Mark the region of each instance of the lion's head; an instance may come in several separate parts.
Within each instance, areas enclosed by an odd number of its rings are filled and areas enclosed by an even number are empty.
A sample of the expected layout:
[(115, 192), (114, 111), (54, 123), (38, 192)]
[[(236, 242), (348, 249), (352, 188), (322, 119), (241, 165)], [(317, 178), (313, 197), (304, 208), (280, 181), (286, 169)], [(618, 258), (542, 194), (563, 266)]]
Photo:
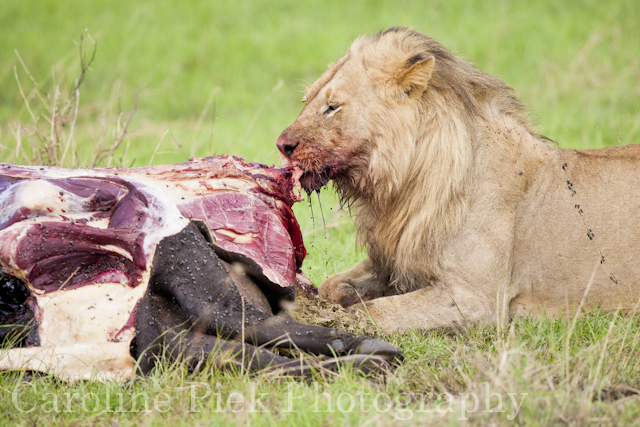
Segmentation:
[(331, 179), (340, 194), (355, 208), (355, 217), (361, 242), (366, 244), (370, 256), (383, 266), (381, 273), (399, 278), (407, 275), (416, 253), (429, 258), (444, 233), (451, 232), (460, 220), (465, 204), (465, 187), (473, 167), (474, 150), (482, 131), (482, 120), (498, 111), (516, 119), (532, 132), (524, 107), (503, 82), (478, 70), (430, 37), (406, 28), (392, 28), (375, 35), (358, 38), (339, 61), (328, 68), (319, 79), (306, 89), (303, 100), (306, 104), (296, 121), (282, 133), (277, 142), (284, 162), (300, 166), (305, 171), (300, 183), (307, 192), (318, 191)]
[[(410, 163), (410, 150), (392, 141), (402, 140), (408, 143), (417, 138), (419, 116), (416, 114), (434, 68), (435, 59), (433, 55), (405, 45), (407, 41), (415, 46), (417, 39), (399, 37), (403, 30), (388, 30), (375, 38), (359, 38), (338, 62), (330, 66), (320, 78), (306, 89), (303, 101), (306, 105), (296, 122), (284, 131), (277, 142), (285, 162), (291, 162), (300, 166), (306, 171), (301, 181), (306, 192), (317, 191), (332, 178), (341, 191), (359, 195), (370, 194), (381, 178), (399, 178), (397, 170)], [(402, 164), (397, 164), (383, 171), (379, 170), (378, 161), (400, 160)], [(401, 48), (407, 52), (400, 52), (397, 48)]]

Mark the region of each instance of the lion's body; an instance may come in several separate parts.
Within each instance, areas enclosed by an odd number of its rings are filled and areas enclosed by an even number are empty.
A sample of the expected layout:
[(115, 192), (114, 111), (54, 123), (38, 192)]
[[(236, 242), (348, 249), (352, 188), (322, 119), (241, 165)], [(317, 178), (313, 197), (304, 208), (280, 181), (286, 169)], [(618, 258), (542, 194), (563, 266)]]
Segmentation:
[(640, 264), (635, 260), (640, 249), (640, 146), (579, 151), (554, 148), (535, 132), (521, 103), (502, 82), (477, 70), (428, 37), (406, 29), (392, 29), (384, 33), (356, 41), (342, 59), (307, 89), (305, 110), (277, 141), (286, 159), (304, 168), (303, 185), (308, 191), (317, 190), (330, 179), (352, 208), (360, 240), (370, 257), (352, 269), (329, 277), (320, 287), (321, 296), (347, 306), (365, 298), (370, 313), (384, 331), (404, 330), (409, 327), (456, 329), (468, 323), (489, 322), (525, 314), (545, 312), (551, 316), (575, 311), (581, 300), (586, 308), (598, 305), (604, 309), (632, 309), (640, 296)]
[(589, 302), (607, 310), (632, 308), (640, 295), (640, 263), (638, 257), (640, 246), (640, 193), (635, 189), (640, 189), (640, 146), (632, 145), (625, 147), (614, 147), (597, 150), (552, 150), (547, 161), (538, 167), (536, 176), (514, 222), (513, 250), (514, 258), (512, 277), (519, 292), (511, 301), (511, 310), (518, 314), (531, 312), (540, 313), (543, 306), (552, 315), (568, 311), (573, 313), (593, 275), (593, 282), (588, 294)]

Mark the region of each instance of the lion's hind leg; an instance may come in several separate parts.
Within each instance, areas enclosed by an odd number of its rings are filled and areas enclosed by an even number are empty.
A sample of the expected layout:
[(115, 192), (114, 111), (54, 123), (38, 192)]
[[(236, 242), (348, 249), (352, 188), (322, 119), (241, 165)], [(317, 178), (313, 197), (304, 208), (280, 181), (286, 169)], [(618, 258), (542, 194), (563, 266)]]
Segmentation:
[(495, 320), (495, 307), (490, 298), (464, 288), (427, 286), (421, 289), (398, 295), (388, 296), (352, 306), (350, 310), (361, 310), (367, 313), (383, 333), (405, 332), (411, 329), (416, 329), (425, 331), (440, 330), (449, 333), (457, 333), (474, 324)]

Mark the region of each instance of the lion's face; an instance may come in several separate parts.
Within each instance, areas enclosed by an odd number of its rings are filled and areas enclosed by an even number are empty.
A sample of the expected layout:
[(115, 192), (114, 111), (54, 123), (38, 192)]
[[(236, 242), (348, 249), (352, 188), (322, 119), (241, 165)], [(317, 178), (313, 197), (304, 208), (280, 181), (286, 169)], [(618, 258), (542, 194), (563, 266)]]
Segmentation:
[(413, 157), (419, 122), (419, 111), (424, 105), (422, 97), (434, 67), (434, 57), (425, 53), (403, 52), (391, 48), (392, 56), (378, 55), (380, 43), (392, 43), (383, 38), (373, 43), (369, 40), (357, 40), (346, 54), (305, 91), (306, 106), (293, 124), (283, 131), (277, 142), (284, 163), (291, 163), (305, 170), (300, 182), (307, 192), (319, 191), (330, 179), (343, 195), (360, 197), (369, 195), (383, 181), (396, 180), (397, 170), (407, 168)]
[[(365, 78), (366, 72), (362, 64), (346, 60), (337, 71), (330, 69), (321, 76), (319, 80), (308, 88), (305, 94), (306, 106), (293, 124), (283, 131), (277, 142), (284, 163), (291, 163), (305, 170), (300, 182), (307, 192), (318, 191), (330, 180), (346, 179), (348, 181), (359, 178), (367, 164), (371, 146), (370, 112), (366, 105), (377, 102), (377, 92), (369, 79)], [(327, 74), (334, 74), (330, 80), (320, 87), (319, 83), (328, 78)]]

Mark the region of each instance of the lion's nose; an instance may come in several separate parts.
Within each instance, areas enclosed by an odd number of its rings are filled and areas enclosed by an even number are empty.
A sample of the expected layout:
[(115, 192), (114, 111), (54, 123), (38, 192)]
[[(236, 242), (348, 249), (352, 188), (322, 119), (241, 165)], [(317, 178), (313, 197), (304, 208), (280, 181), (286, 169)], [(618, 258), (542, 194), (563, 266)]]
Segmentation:
[(289, 139), (285, 137), (281, 136), (277, 142), (277, 146), (281, 153), (290, 159), (293, 152), (299, 145), (299, 141)]

